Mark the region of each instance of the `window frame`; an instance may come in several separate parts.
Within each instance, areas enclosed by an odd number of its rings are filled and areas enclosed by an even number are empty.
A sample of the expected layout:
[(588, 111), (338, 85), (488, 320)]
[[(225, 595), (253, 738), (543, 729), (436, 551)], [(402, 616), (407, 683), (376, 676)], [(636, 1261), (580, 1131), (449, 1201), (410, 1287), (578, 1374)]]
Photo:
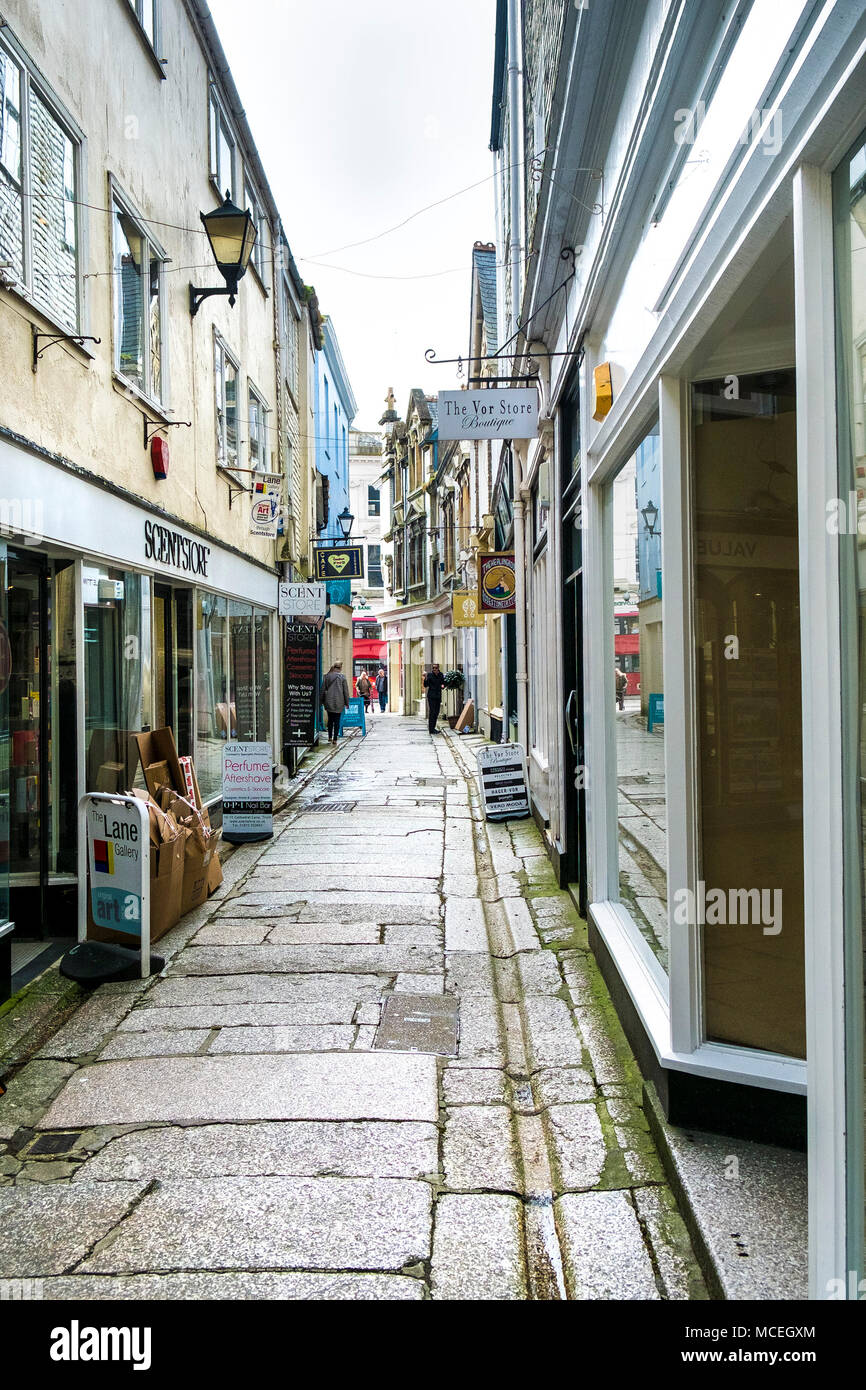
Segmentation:
[[(227, 190), (233, 202), (237, 202), (236, 192), (238, 187), (239, 157), (237, 137), (217, 88), (214, 78), (210, 76), (209, 81), (208, 119), (209, 177), (220, 201), (224, 200)], [(220, 165), (220, 138), (221, 128), (225, 129), (230, 147), (231, 176), (228, 188), (226, 188)]]
[[(0, 33), (0, 56), (9, 56), (19, 71), (19, 175), (17, 187), (21, 203), (21, 279), (16, 278), (11, 288), (46, 320), (66, 333), (83, 334), (87, 328), (84, 289), (84, 267), (87, 258), (86, 223), (80, 199), (76, 196), (74, 202), (75, 262), (75, 315), (72, 323), (62, 317), (57, 307), (43, 300), (34, 286), (33, 217), (34, 196), (31, 163), (31, 99), (33, 91), (72, 146), (75, 193), (86, 186), (86, 144), (83, 132), (42, 77), (34, 62), (6, 24)], [(82, 345), (82, 350), (89, 356), (95, 355)], [(29, 217), (25, 215), (25, 208), (31, 209)]]
[(244, 208), (251, 213), (256, 231), (256, 238), (249, 264), (254, 270), (264, 295), (268, 293), (264, 254), (265, 248), (263, 231), (267, 225), (262, 202), (255, 185), (248, 172), (244, 168), (243, 185)]
[[(371, 483), (367, 485), (367, 517), (379, 517), (381, 514), (381, 490)], [(375, 497), (370, 496), (374, 493)]]
[[(248, 377), (247, 382), (247, 408), (249, 413), (247, 417), (247, 467), (258, 473), (267, 473), (271, 471), (269, 461), (270, 427), (269, 423), (270, 409), (262, 393)], [(253, 401), (257, 404), (261, 413), (260, 462), (254, 467), (252, 459), (252, 409)]]
[[(165, 266), (170, 259), (162, 246), (149, 230), (149, 223), (140, 213), (113, 176), (109, 174), (109, 185), (111, 213), (112, 279), (112, 335), (112, 370), (115, 377), (125, 388), (133, 391), (155, 409), (163, 413), (170, 409), (170, 385), (168, 367), (168, 318), (166, 310)], [(150, 351), (144, 350), (143, 357), (145, 383), (140, 386), (124, 374), (120, 366), (120, 344), (118, 314), (119, 277), (116, 273), (116, 215), (119, 210), (135, 224), (137, 232), (159, 263), (158, 303), (159, 309), (160, 391), (157, 395), (152, 389), (151, 362)]]
[(221, 393), (224, 427), (220, 430), (219, 415), (216, 409), (216, 390), (214, 394), (215, 413), (216, 468), (229, 474), (237, 481), (242, 458), (240, 426), (239, 399), (237, 393), (235, 402), (237, 458), (234, 463), (228, 462), (224, 451), (227, 444), (227, 424), (228, 412), (226, 390), (226, 363), (230, 364), (234, 370), (236, 381), (239, 385), (241, 379), (240, 362), (218, 330), (214, 328), (213, 333), (214, 359), (214, 368), (216, 372), (216, 356), (220, 353)]
[[(160, 0), (121, 0), (135, 22), (137, 31), (160, 66), (160, 76), (166, 76), (162, 71), (160, 58), (162, 35)], [(149, 33), (142, 16), (144, 11), (145, 5), (149, 6), (152, 15), (153, 35)]]

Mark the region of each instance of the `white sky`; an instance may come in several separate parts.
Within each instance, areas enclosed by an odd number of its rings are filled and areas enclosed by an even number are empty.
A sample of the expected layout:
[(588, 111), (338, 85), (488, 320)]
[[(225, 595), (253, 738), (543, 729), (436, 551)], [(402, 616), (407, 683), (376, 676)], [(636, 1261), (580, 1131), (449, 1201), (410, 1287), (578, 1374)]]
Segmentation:
[[(489, 141), (496, 0), (317, 0), (210, 0), (211, 9), (300, 273), (316, 289), (322, 311), (331, 316), (358, 404), (356, 427), (377, 428), (388, 386), (393, 386), (401, 416), (413, 385), (431, 393), (457, 384), (454, 367), (434, 367), (424, 361), (424, 349), (434, 346), (439, 357), (465, 356), (468, 344), (471, 249), (475, 240), (495, 242), (494, 189)], [(322, 255), (391, 227), (420, 208), (481, 180), (485, 182), (369, 245)], [(338, 266), (369, 276), (411, 276), (444, 270), (457, 272), (426, 279), (373, 279), (336, 270)]]

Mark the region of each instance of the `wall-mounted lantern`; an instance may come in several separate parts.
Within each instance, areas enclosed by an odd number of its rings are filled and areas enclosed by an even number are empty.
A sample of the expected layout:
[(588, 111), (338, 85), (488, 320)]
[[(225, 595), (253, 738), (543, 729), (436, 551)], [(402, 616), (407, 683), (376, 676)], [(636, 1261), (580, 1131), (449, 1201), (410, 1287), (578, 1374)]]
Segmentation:
[(225, 288), (199, 289), (190, 284), (190, 314), (194, 317), (203, 299), (215, 295), (228, 295), (230, 304), (234, 306), (239, 281), (246, 272), (256, 240), (257, 232), (251, 213), (240, 209), (233, 203), (227, 191), (224, 204), (206, 214), (200, 214), (216, 264), (226, 283)]

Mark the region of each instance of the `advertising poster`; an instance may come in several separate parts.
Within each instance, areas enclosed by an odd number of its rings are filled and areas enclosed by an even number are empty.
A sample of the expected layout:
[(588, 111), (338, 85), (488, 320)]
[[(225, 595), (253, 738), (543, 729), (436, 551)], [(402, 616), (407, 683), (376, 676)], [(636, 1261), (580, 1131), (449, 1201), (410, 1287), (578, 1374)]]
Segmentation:
[(318, 637), (316, 628), (297, 622), (287, 622), (285, 640), (284, 717), (283, 744), (289, 747), (307, 747), (314, 742), (316, 734), (317, 694), (317, 659)]
[(240, 842), (269, 838), (273, 833), (273, 779), (271, 745), (264, 742), (228, 742), (223, 747), (222, 797), (223, 801), (223, 838), (232, 842)]
[(141, 814), (137, 807), (107, 801), (88, 804), (86, 817), (90, 880), (91, 912), (95, 925), (141, 937), (143, 889), (143, 874), (150, 875), (149, 841), (143, 838)]
[(513, 612), (515, 608), (515, 565), (513, 552), (484, 554), (478, 556), (479, 578), (478, 602), (480, 612)]
[(506, 820), (530, 815), (525, 749), (520, 744), (504, 744), (481, 748), (476, 755), (486, 820)]

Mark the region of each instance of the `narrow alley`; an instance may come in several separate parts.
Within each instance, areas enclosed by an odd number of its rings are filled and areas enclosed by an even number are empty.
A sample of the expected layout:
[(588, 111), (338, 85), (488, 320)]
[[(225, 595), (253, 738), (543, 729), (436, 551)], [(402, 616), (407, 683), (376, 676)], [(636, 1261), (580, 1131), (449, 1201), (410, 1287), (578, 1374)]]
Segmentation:
[(664, 1300), (708, 1297), (641, 1109), (641, 1082), (569, 896), (558, 889), (533, 821), (484, 822), (475, 774), (476, 737), (429, 736), (422, 721), (383, 714), (332, 750), (317, 750), (312, 774), (276, 821), (273, 841), (240, 847), (227, 859), (223, 887), (159, 942), (167, 964), (159, 978), (98, 988), (12, 1078), (0, 1110), (0, 1265), (6, 1278), (30, 1281), (43, 1299)]

